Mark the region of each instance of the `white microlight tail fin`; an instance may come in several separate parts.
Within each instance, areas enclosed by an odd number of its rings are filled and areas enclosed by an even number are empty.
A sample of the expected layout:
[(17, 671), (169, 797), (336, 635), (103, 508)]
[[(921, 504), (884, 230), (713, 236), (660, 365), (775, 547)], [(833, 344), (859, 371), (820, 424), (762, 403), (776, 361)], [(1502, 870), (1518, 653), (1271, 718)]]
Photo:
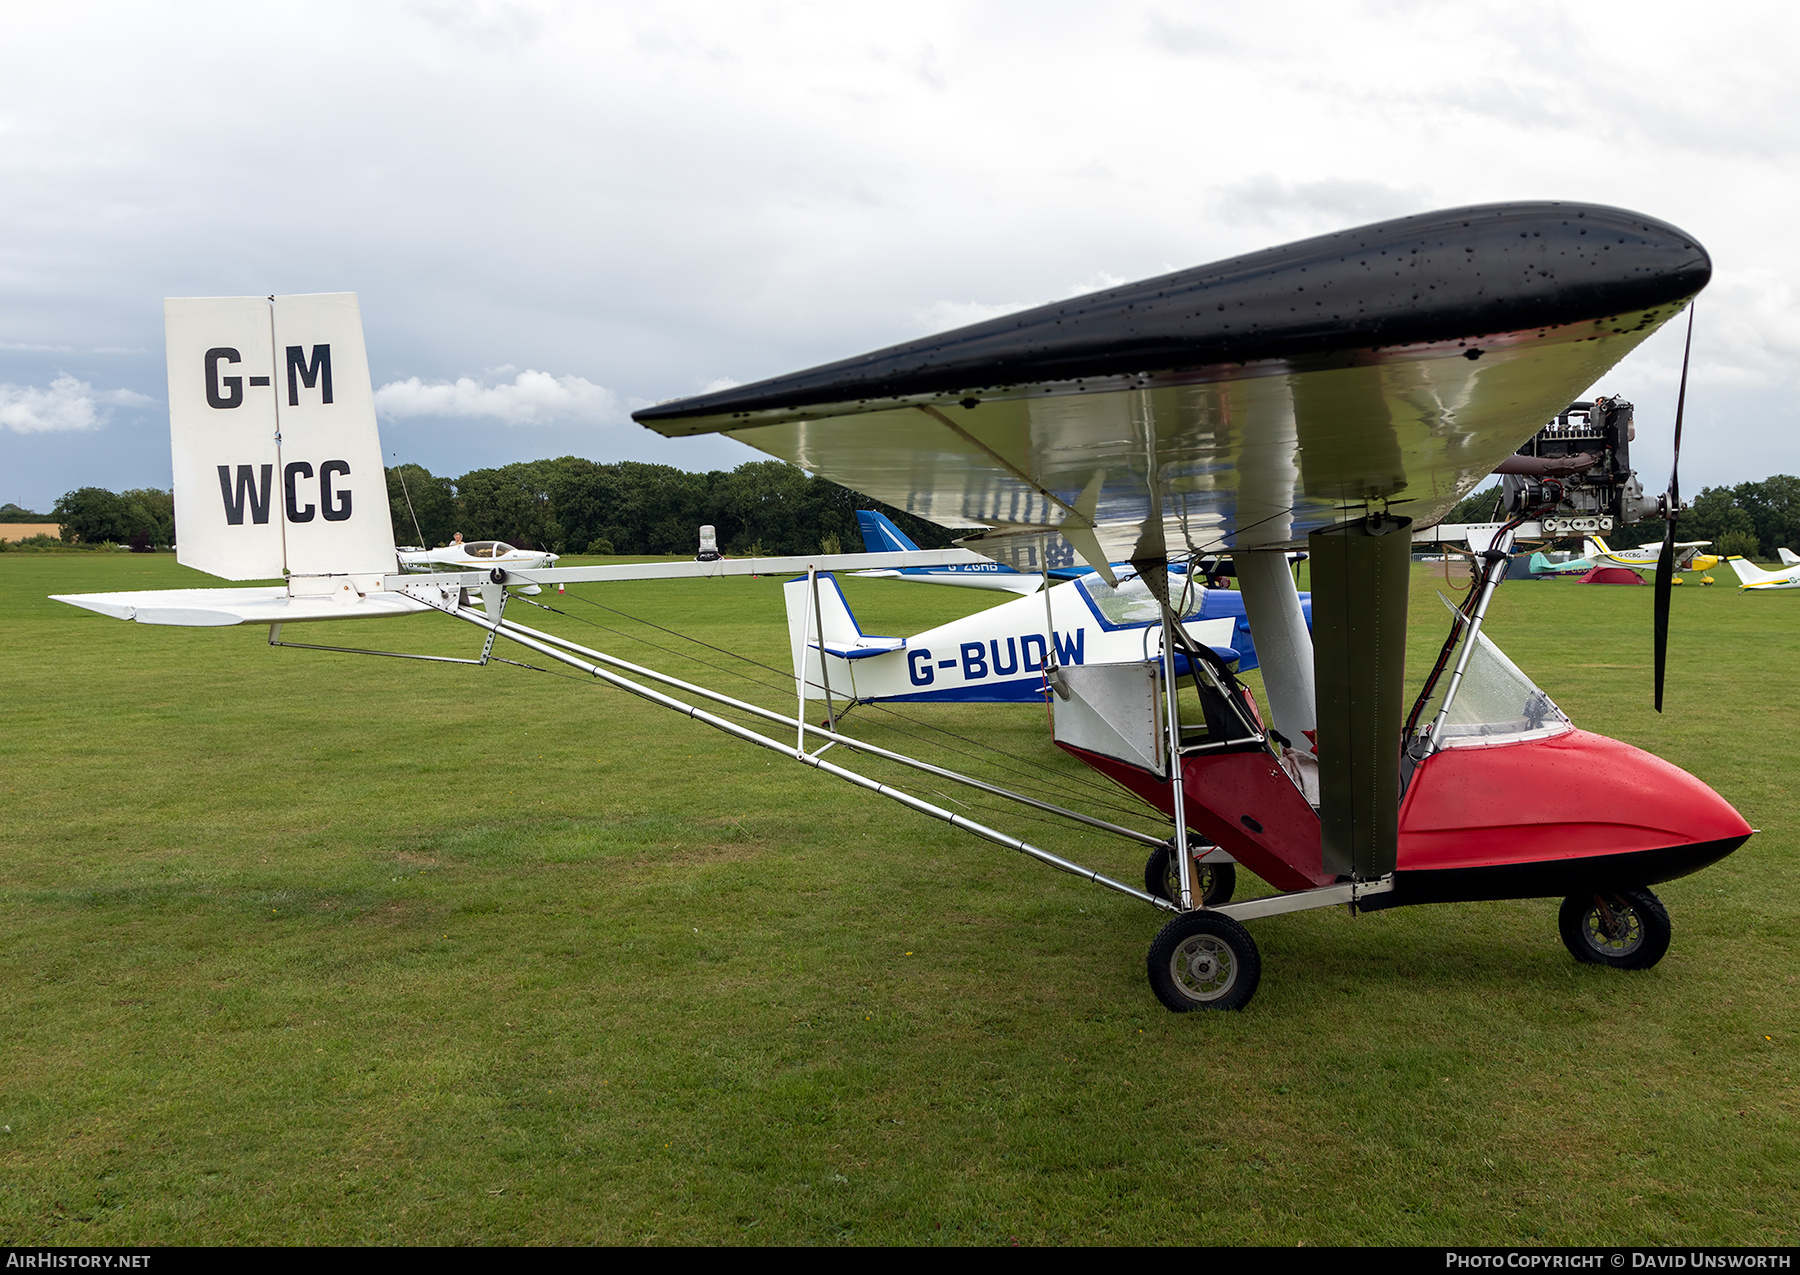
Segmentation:
[(1583, 540), (1583, 556), (1594, 561), (1611, 553), (1602, 539), (1590, 537)]
[[(817, 576), (816, 602), (811, 580), (803, 576), (786, 583), (783, 588), (796, 676), (802, 673), (801, 658), (806, 645), (843, 649), (853, 648), (862, 635), (834, 577), (828, 574)], [(817, 658), (815, 650), (812, 661), (816, 674)]]
[(183, 564), (233, 581), (287, 577), (290, 595), (330, 594), (348, 583), (360, 594), (379, 587), (380, 577), (398, 568), (358, 299), (352, 292), (278, 297), (168, 299), (165, 310), (178, 558)]
[(1781, 548), (1777, 550), (1779, 560), (1783, 565), (1791, 567), (1800, 565), (1800, 555), (1795, 554), (1791, 549)]
[(830, 574), (819, 574), (814, 582), (803, 576), (783, 585), (795, 677), (805, 680), (807, 698), (824, 698), (827, 678), (833, 693), (840, 698), (849, 695), (852, 685), (849, 662), (904, 649), (905, 639), (864, 635), (842, 595), (837, 580)]
[(1757, 567), (1741, 556), (1734, 555), (1726, 558), (1744, 586), (1761, 584), (1773, 580), (1787, 580), (1787, 573), (1767, 571)]

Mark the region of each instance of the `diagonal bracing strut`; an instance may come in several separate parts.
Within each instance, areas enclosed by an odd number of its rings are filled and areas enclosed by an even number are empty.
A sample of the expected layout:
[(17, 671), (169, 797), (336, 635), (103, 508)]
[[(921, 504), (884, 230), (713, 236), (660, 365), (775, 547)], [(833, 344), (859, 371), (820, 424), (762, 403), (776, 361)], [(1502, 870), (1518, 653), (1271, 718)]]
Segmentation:
[[(740, 711), (783, 724), (792, 724), (788, 718), (757, 706), (668, 677), (511, 621), (489, 615), (460, 604), (429, 597), (430, 589), (414, 593), (435, 608), (650, 702), (675, 711), (746, 742), (756, 744), (982, 838), (1099, 885), (1172, 912), (1175, 905), (1015, 837), (811, 754), (642, 684), (604, 666), (625, 667), (642, 676), (678, 687)], [(825, 729), (809, 728), (807, 733), (820, 735), (865, 753), (887, 759), (1148, 844), (1162, 845), (1164, 840), (1001, 789)], [(572, 653), (571, 648), (595, 657), (590, 661)]]

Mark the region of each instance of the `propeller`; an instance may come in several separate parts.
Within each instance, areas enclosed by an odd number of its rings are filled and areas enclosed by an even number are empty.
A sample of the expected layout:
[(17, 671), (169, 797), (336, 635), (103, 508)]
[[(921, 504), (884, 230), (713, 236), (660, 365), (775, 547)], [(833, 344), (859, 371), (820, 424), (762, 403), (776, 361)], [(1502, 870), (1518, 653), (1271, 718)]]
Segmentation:
[(1662, 712), (1666, 665), (1670, 602), (1674, 578), (1676, 524), (1680, 510), (1678, 476), (1679, 456), (1693, 326), (1693, 303), (1690, 302), (1688, 328), (1684, 352), (1674, 429), (1673, 456), (1669, 487), (1659, 503), (1665, 522), (1665, 534), (1658, 560), (1655, 581), (1653, 620), (1654, 630), (1654, 705), (1657, 712)]

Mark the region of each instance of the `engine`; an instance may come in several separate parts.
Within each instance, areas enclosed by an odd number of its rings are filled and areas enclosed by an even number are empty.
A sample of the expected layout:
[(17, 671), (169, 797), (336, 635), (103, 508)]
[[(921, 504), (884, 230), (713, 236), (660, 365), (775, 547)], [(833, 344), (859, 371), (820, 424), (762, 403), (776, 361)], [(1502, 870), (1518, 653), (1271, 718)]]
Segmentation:
[(1592, 402), (1573, 402), (1496, 470), (1502, 477), (1502, 500), (1510, 515), (1543, 509), (1540, 519), (1545, 534), (1553, 536), (1606, 532), (1656, 514), (1656, 501), (1645, 499), (1640, 480), (1630, 464), (1630, 446), (1635, 437), (1632, 404), (1621, 399), (1601, 397)]

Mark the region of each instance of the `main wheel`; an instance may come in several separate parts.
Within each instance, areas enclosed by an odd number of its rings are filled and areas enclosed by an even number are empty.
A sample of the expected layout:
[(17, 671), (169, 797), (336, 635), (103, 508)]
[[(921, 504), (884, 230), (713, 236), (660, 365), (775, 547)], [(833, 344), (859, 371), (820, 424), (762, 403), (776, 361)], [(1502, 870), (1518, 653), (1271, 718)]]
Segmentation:
[(1629, 890), (1610, 895), (1577, 895), (1565, 899), (1559, 911), (1559, 931), (1564, 944), (1577, 961), (1627, 969), (1645, 969), (1654, 966), (1667, 952), (1672, 936), (1672, 926), (1662, 902), (1649, 890)]
[[(1179, 875), (1177, 861), (1170, 847), (1163, 846), (1152, 852), (1145, 865), (1145, 892), (1171, 902), (1179, 900)], [(1228, 902), (1233, 896), (1235, 889), (1235, 865), (1230, 863), (1208, 864), (1195, 864), (1197, 870), (1194, 885), (1204, 906), (1214, 906)]]
[(1260, 979), (1260, 956), (1252, 937), (1238, 921), (1203, 909), (1182, 914), (1167, 923), (1150, 946), (1147, 961), (1149, 981), (1159, 1000), (1174, 1013), (1200, 1009), (1240, 1010), (1251, 1001)]

